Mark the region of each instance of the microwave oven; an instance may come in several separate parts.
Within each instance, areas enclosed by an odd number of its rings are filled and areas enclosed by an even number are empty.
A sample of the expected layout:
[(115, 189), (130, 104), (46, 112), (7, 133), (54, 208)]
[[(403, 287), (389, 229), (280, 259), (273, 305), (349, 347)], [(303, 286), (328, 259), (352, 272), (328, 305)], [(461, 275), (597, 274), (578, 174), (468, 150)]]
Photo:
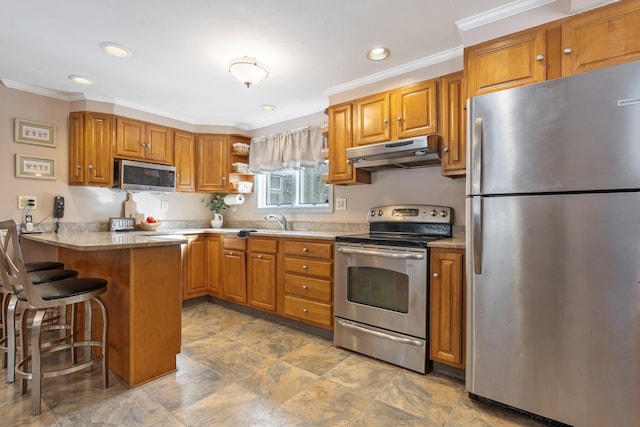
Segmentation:
[(171, 192), (175, 192), (176, 174), (176, 169), (174, 166), (164, 165), (120, 159), (114, 159), (114, 187), (125, 190), (144, 191)]

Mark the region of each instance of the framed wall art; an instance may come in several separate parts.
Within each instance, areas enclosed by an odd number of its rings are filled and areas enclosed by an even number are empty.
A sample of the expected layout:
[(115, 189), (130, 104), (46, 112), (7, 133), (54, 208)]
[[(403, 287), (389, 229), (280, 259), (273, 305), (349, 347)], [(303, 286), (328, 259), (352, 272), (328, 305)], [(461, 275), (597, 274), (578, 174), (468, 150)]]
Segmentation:
[(56, 179), (56, 161), (55, 159), (29, 155), (24, 155), (16, 154), (15, 161), (15, 177), (22, 178), (47, 179)]
[(56, 127), (52, 125), (15, 118), (14, 142), (54, 147), (56, 146), (55, 133), (56, 135)]

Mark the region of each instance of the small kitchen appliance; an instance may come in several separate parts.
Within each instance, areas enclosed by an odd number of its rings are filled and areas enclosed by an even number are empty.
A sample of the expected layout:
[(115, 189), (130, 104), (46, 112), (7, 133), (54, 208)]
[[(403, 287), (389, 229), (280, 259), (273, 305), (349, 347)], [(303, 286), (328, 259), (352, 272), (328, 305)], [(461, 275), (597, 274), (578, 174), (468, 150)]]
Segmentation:
[(369, 234), (336, 236), (334, 311), (335, 316), (334, 345), (345, 348), (425, 374), (428, 370), (428, 312), (429, 242), (452, 236), (452, 211), (450, 207), (427, 205), (394, 205), (371, 208), (368, 214)]

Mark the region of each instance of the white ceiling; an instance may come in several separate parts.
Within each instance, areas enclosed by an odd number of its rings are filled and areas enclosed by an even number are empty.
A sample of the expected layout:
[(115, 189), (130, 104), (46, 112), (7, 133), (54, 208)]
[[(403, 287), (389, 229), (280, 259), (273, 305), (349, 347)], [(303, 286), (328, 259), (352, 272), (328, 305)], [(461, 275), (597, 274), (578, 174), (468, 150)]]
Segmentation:
[[(3, 0), (0, 10), (0, 78), (7, 86), (42, 92), (65, 99), (90, 99), (135, 108), (198, 125), (232, 126), (248, 130), (321, 111), (328, 105), (328, 94), (335, 88), (380, 74), (406, 71), (407, 67), (447, 51), (460, 52), (464, 37), (455, 22), (475, 17), (496, 8), (512, 9), (515, 4), (538, 5), (556, 0), (318, 0), (109, 0), (105, 1), (85, 0)], [(268, 79), (248, 89), (227, 72), (227, 64), (232, 58), (254, 55), (271, 69)], [(106, 40), (127, 46), (134, 54), (128, 58), (115, 58), (102, 51), (98, 45)], [(367, 49), (380, 45), (390, 48), (392, 53), (385, 62), (372, 62), (366, 59)], [(66, 78), (71, 74), (83, 75), (97, 82), (93, 87), (80, 86)], [(274, 104), (279, 108), (270, 114), (259, 109), (261, 104)]]

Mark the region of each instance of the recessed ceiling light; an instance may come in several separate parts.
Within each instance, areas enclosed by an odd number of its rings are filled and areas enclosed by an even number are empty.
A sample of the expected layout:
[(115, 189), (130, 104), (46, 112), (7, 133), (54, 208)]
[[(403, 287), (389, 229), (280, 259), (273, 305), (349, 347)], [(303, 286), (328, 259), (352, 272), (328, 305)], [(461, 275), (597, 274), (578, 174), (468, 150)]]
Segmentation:
[(132, 55), (131, 51), (124, 46), (116, 43), (108, 42), (102, 42), (99, 46), (107, 53), (113, 56), (119, 57), (121, 58), (128, 57)]
[(390, 51), (388, 48), (384, 47), (375, 47), (368, 51), (367, 56), (369, 60), (376, 61), (380, 61), (385, 59), (390, 55)]
[(95, 82), (88, 78), (78, 75), (69, 75), (68, 78), (74, 82), (80, 84), (89, 86), (94, 85), (95, 85)]
[(261, 105), (260, 108), (261, 109), (264, 111), (270, 112), (274, 111), (277, 107), (275, 105), (265, 104), (266, 105)]

